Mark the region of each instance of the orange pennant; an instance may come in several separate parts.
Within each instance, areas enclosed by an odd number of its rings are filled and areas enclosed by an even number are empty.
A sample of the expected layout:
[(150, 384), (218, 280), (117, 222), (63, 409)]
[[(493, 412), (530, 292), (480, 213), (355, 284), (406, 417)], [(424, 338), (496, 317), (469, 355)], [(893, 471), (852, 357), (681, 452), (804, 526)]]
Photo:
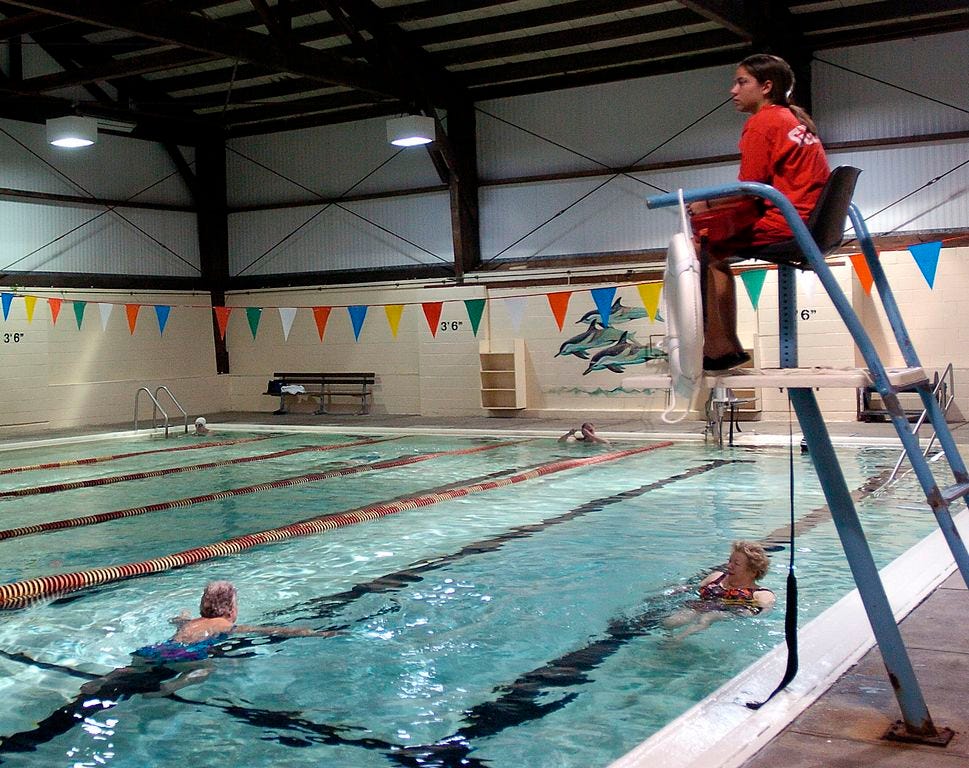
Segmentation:
[(554, 292), (547, 295), (547, 299), (560, 332), (562, 331), (564, 322), (572, 291), (564, 291), (560, 292)]
[(47, 299), (51, 315), (52, 325), (56, 325), (57, 320), (62, 304), (63, 299), (57, 298), (49, 298)]
[(218, 327), (221, 339), (224, 339), (226, 334), (228, 320), (232, 310), (232, 308), (223, 306), (214, 306), (213, 310), (215, 313)]
[(125, 304), (125, 308), (130, 335), (133, 335), (136, 325), (137, 319), (140, 309), (141, 304)]
[(850, 259), (860, 282), (866, 294), (870, 295), (871, 289), (873, 282), (873, 277), (866, 260), (863, 254), (850, 255)]
[(312, 309), (316, 326), (321, 343), (324, 337), (326, 327), (329, 315), (330, 315), (331, 307), (327, 306), (315, 306)]
[(442, 310), (443, 302), (424, 302), (422, 306), (432, 337), (436, 338), (436, 334), (438, 329), (438, 324)]

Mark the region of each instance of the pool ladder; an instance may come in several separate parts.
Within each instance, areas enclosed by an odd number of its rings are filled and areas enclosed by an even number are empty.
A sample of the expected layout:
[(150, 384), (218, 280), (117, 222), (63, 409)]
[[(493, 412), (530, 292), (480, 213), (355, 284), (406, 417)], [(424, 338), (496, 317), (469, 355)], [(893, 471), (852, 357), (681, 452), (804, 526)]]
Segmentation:
[[(771, 186), (751, 181), (727, 185), (665, 194), (647, 199), (647, 207), (657, 208), (738, 195), (752, 195), (769, 200), (783, 214), (805, 259), (824, 287), (865, 361), (872, 383), (883, 402), (964, 581), (969, 585), (969, 555), (951, 516), (950, 506), (969, 497), (969, 474), (956, 445), (935, 391), (925, 372), (915, 384), (893, 384), (875, 346), (830, 269), (809, 230), (787, 198)], [(814, 386), (788, 386), (788, 391), (860, 596), (903, 715), (883, 736), (887, 739), (936, 745), (947, 745), (953, 730), (934, 726), (878, 572), (814, 392)], [(922, 369), (864, 220), (853, 202), (847, 211), (906, 366), (913, 369)], [(955, 481), (944, 488), (938, 485), (899, 399), (899, 392), (917, 391)], [(797, 369), (797, 319), (795, 267), (785, 264), (778, 265), (780, 367)]]
[(188, 414), (174, 396), (167, 386), (162, 385), (156, 388), (154, 394), (146, 387), (140, 387), (136, 392), (134, 404), (134, 431), (139, 430), (138, 412), (140, 396), (143, 391), (153, 403), (151, 427), (153, 431), (157, 428), (157, 419), (159, 412), (164, 418), (164, 434), (168, 439), (171, 421), (167, 412), (159, 402), (159, 393), (164, 392), (182, 415), (184, 423), (184, 432), (188, 434)]

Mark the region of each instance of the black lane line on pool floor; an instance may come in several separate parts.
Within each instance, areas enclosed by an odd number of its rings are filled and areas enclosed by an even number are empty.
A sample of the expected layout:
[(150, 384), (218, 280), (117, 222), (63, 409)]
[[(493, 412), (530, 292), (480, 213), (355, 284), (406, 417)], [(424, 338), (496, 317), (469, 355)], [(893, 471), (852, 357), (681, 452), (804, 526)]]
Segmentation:
[(685, 479), (731, 464), (753, 462), (743, 459), (717, 459), (708, 463), (696, 466), (685, 472), (607, 497), (590, 500), (561, 515), (514, 527), (496, 536), (474, 542), (453, 553), (417, 562), (404, 569), (380, 576), (370, 581), (358, 584), (346, 591), (311, 600), (266, 614), (270, 618), (289, 615), (294, 611), (308, 609), (313, 612), (294, 617), (291, 621), (331, 618), (336, 611), (367, 595), (397, 591), (412, 584), (424, 580), (422, 574), (441, 568), (470, 556), (496, 551), (508, 542), (529, 537), (548, 528), (570, 521), (613, 504), (639, 496), (673, 482)]

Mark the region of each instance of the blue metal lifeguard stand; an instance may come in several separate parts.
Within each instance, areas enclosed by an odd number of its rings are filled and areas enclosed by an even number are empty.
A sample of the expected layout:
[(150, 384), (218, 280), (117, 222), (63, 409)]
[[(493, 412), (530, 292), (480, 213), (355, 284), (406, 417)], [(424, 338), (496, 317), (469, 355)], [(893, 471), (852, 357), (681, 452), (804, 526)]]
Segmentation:
[[(907, 369), (886, 370), (872, 341), (832, 273), (810, 231), (788, 199), (770, 185), (742, 181), (730, 185), (682, 191), (682, 200), (686, 203), (738, 195), (751, 195), (767, 199), (781, 211), (790, 226), (806, 267), (815, 272), (853, 338), (868, 367), (856, 373), (879, 393), (963, 578), (969, 586), (969, 555), (951, 516), (950, 505), (969, 496), (969, 475), (906, 329), (863, 217), (852, 202), (847, 210)], [(780, 369), (762, 373), (763, 382), (754, 383), (755, 376), (733, 376), (728, 372), (713, 379), (717, 386), (735, 387), (775, 385), (787, 389), (877, 643), (902, 712), (903, 722), (891, 727), (886, 738), (944, 745), (952, 737), (952, 730), (934, 726), (870, 550), (814, 392), (815, 388), (846, 385), (841, 371), (831, 371), (827, 377), (822, 369), (798, 369), (795, 266), (782, 263), (779, 268)], [(939, 488), (897, 395), (900, 391), (917, 391), (953, 474), (954, 484)], [(647, 207), (658, 208), (679, 205), (680, 195), (672, 193), (648, 198)]]

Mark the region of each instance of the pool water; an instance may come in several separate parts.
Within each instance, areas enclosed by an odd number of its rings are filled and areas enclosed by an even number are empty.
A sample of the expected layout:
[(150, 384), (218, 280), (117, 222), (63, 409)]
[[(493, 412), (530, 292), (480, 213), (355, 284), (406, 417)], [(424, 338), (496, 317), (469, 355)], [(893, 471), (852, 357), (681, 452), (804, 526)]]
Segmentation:
[[(717, 622), (710, 629), (677, 641), (661, 620), (690, 596), (673, 592), (726, 559), (732, 539), (760, 539), (777, 550), (764, 584), (777, 592), (782, 607), (787, 561), (788, 451), (676, 444), (587, 467), (568, 469), (316, 535), (264, 546), (189, 567), (102, 586), (4, 613), (0, 634), (0, 689), (9, 704), (0, 715), (0, 761), (7, 765), (80, 766), (173, 766), (229, 763), (241, 766), (605, 766), (698, 701), (783, 639), (783, 607), (761, 616)], [(508, 477), (556, 462), (641, 446), (640, 442), (591, 449), (543, 439), (528, 440), (409, 436), (317, 451), (370, 439), (344, 435), (288, 434), (218, 445), (2, 475), (2, 489), (24, 495), (0, 497), (2, 529), (201, 496), (339, 468), (355, 473), (285, 488), (270, 488), (94, 525), (0, 541), (2, 583), (143, 560), (312, 517)], [(230, 578), (240, 590), (240, 623), (342, 630), (331, 638), (246, 635), (227, 642), (167, 696), (142, 670), (80, 713), (81, 685), (131, 663), (130, 651), (171, 636), (170, 616), (195, 607), (205, 582)], [(872, 493), (897, 459), (897, 451), (838, 449), (849, 488), (866, 488), (858, 509), (877, 562), (882, 567), (933, 530), (934, 522), (917, 487), (906, 482)], [(796, 551), (801, 623), (821, 613), (854, 586), (810, 461), (797, 454), (795, 513), (801, 524)], [(0, 454), (0, 470), (63, 460), (159, 449), (159, 441), (133, 440)], [(107, 484), (104, 479), (215, 462), (221, 466)], [(87, 480), (106, 484), (41, 493), (29, 490)], [(380, 470), (371, 465), (407, 458), (417, 462)], [(227, 461), (286, 452), (283, 456), (234, 464)], [(193, 437), (166, 441), (182, 447)]]

